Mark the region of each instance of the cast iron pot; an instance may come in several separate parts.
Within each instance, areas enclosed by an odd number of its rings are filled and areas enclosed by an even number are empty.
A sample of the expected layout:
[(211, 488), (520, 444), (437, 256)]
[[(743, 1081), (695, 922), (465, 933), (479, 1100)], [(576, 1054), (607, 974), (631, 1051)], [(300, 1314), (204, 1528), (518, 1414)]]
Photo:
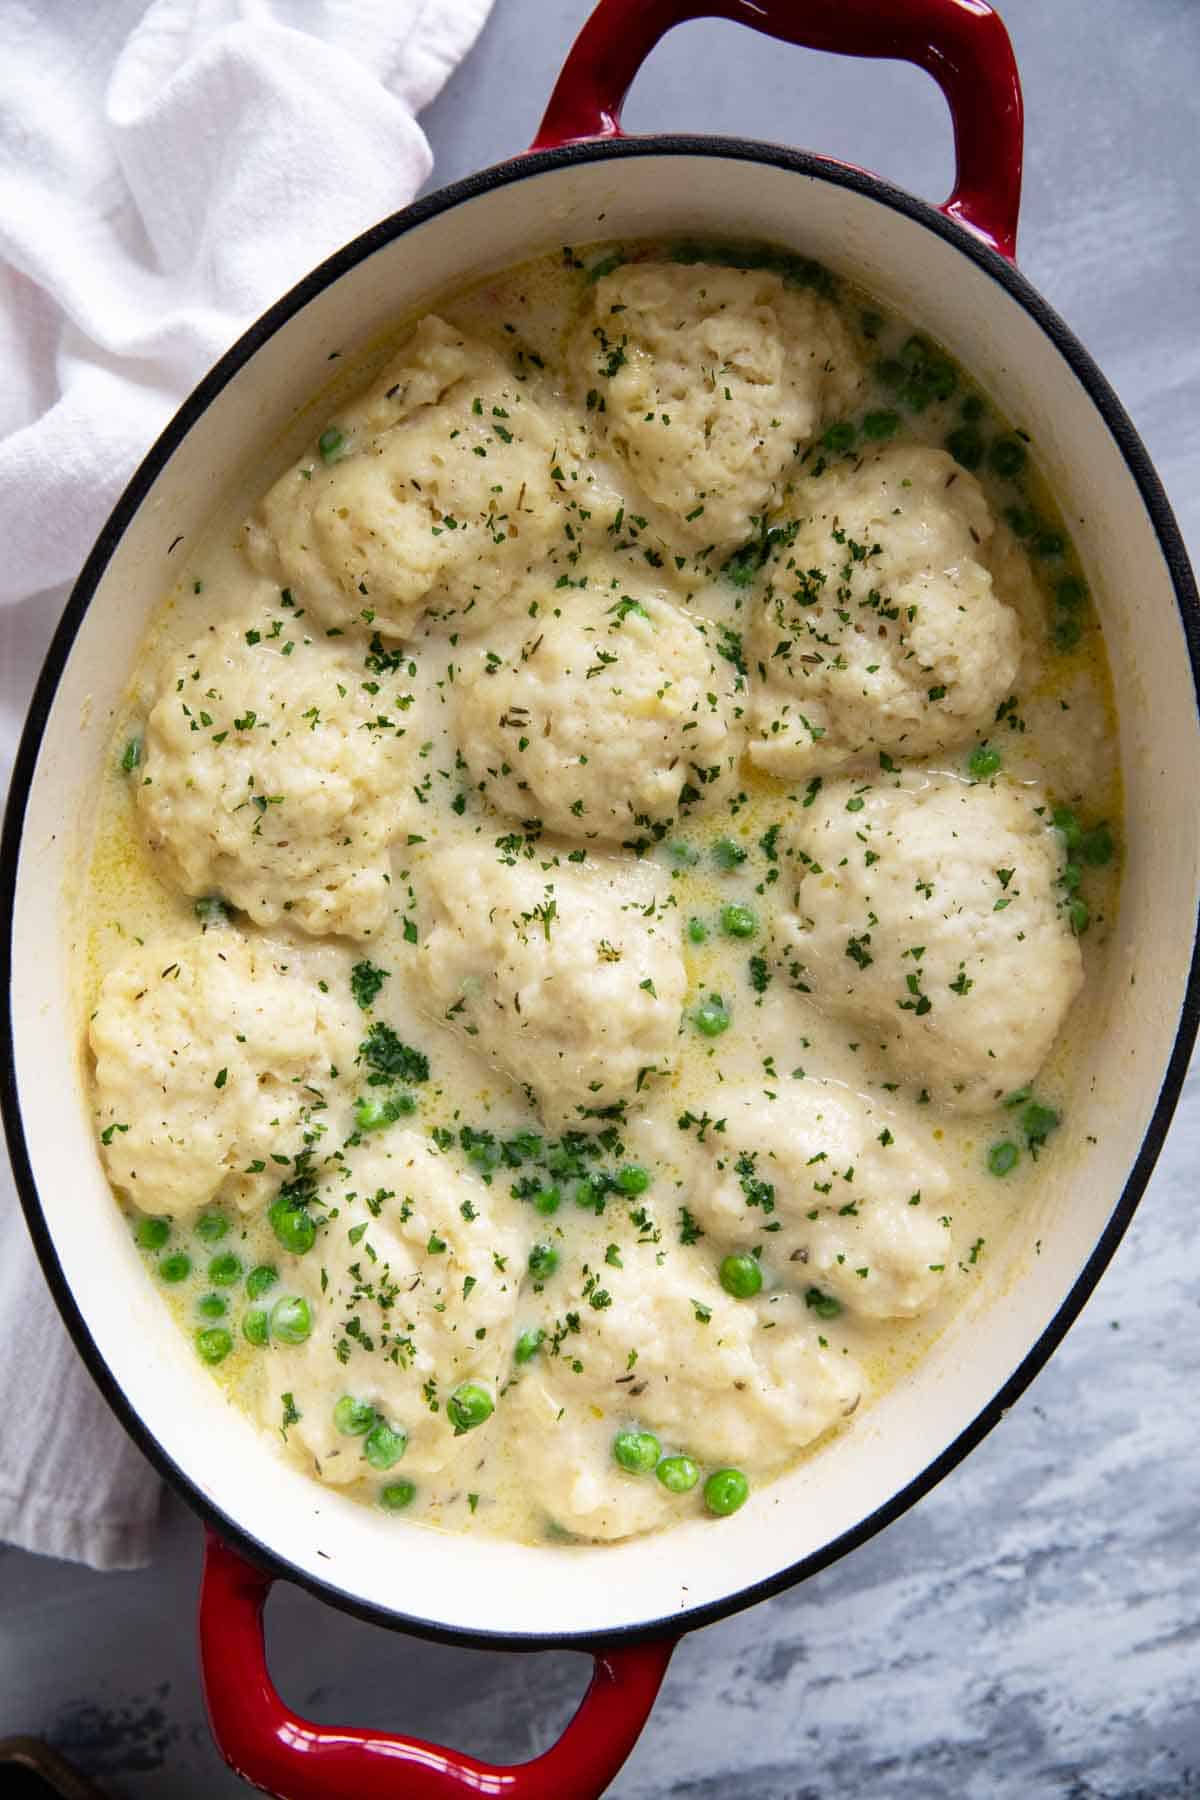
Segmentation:
[[(1013, 267), (1022, 143), (1020, 90), (1007, 34), (983, 0), (602, 0), (570, 54), (533, 150), (396, 214), (331, 258), (254, 325), (197, 389), (139, 469), (82, 573), (45, 664), (16, 764), (3, 842), (3, 883), (12, 912), (4, 1112), (19, 1187), (46, 1275), (89, 1368), (135, 1440), (211, 1528), (200, 1615), (205, 1682), (214, 1735), (247, 1780), (289, 1800), (478, 1794), (533, 1800), (594, 1800), (620, 1767), (646, 1719), (677, 1635), (803, 1579), (896, 1518), (980, 1440), (1044, 1362), (1078, 1312), (1126, 1228), (1164, 1138), (1197, 1024), (1195, 941), (1200, 808), (1179, 808), (1170, 771), (1200, 767), (1197, 685), (1200, 609), (1178, 532), (1145, 451), (1109, 386), (1078, 342)], [(1086, 1154), (1049, 1160), (1019, 1244), (992, 1263), (973, 1298), (918, 1368), (814, 1460), (754, 1496), (739, 1515), (612, 1547), (542, 1548), (406, 1529), (291, 1470), (207, 1376), (153, 1292), (104, 1180), (81, 1082), (69, 906), (81, 866), (81, 831), (118, 702), (150, 611), (173, 577), (172, 551), (198, 533), (232, 474), (250, 481), (256, 458), (325, 375), (330, 351), (351, 355), (414, 306), (461, 280), (567, 243), (667, 233), (780, 241), (872, 290), (947, 345), (1031, 435), (1090, 573), (1116, 677), (1129, 860), (1101, 1017), (1070, 1112)], [(796, 45), (913, 61), (939, 80), (954, 118), (958, 183), (938, 210), (861, 171), (773, 145), (702, 137), (622, 137), (619, 106), (643, 58), (671, 25), (701, 15), (739, 21)], [(261, 1616), (267, 1589), (280, 1575), (375, 1622), (466, 1644), (592, 1650), (596, 1674), (559, 1744), (531, 1763), (500, 1769), (412, 1740), (311, 1724), (285, 1708), (266, 1673)], [(63, 1107), (64, 1070), (78, 1090), (75, 1107)]]

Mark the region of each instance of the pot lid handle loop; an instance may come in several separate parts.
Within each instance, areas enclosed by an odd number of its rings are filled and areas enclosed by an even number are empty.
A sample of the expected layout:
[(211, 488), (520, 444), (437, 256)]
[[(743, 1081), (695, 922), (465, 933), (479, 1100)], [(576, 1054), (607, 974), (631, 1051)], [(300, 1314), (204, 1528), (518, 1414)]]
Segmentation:
[(900, 59), (914, 63), (935, 78), (947, 101), (953, 124), (956, 158), (956, 187), (941, 210), (1010, 260), (1015, 253), (1023, 158), (1023, 110), (1020, 84), (1011, 42), (1000, 16), (983, 0), (600, 0), (569, 51), (532, 149), (542, 150), (585, 141), (621, 137), (621, 110), (629, 88), (645, 59), (668, 30), (683, 22), (706, 17), (733, 21), (799, 46), (864, 57)]
[(452, 1800), (452, 1796), (488, 1796), (495, 1800), (598, 1800), (631, 1752), (657, 1696), (675, 1641), (666, 1639), (594, 1651), (593, 1677), (578, 1709), (558, 1741), (537, 1759), (510, 1766), (492, 1765), (420, 1740), (356, 1728), (319, 1725), (292, 1712), (279, 1696), (267, 1669), (263, 1625), (263, 1606), (275, 1578), (248, 1562), (208, 1531), (199, 1614), (202, 1673), (210, 1723), (219, 1749), (240, 1777), (279, 1800), (421, 1800)]

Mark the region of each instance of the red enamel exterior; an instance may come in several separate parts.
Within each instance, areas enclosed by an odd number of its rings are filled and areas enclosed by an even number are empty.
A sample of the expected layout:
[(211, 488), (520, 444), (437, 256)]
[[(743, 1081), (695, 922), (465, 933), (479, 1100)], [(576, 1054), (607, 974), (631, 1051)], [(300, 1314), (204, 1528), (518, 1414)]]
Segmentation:
[(955, 188), (942, 210), (1010, 259), (1014, 258), (1022, 176), (1023, 112), (1020, 84), (1009, 36), (999, 16), (982, 0), (600, 0), (569, 52), (532, 149), (621, 136), (621, 107), (643, 62), (669, 28), (691, 19), (718, 18), (746, 25), (785, 42), (841, 54), (906, 60), (922, 68), (937, 81), (948, 103), (953, 125), (957, 168)]
[(555, 1746), (530, 1762), (500, 1767), (415, 1739), (355, 1728), (320, 1725), (300, 1717), (284, 1704), (267, 1671), (262, 1612), (273, 1580), (208, 1532), (199, 1613), (202, 1676), (213, 1735), (230, 1765), (248, 1782), (280, 1800), (443, 1800), (453, 1796), (488, 1796), (500, 1800), (595, 1800), (609, 1785), (631, 1751), (656, 1699), (675, 1641), (670, 1638), (596, 1653), (592, 1680), (579, 1707)]
[[(298, 1716), (284, 1704), (267, 1670), (262, 1614), (273, 1579), (208, 1532), (199, 1618), (204, 1689), (213, 1734), (226, 1759), (246, 1781), (281, 1800), (442, 1800), (452, 1796), (491, 1796), (498, 1800), (598, 1800), (626, 1760), (654, 1704), (676, 1640), (669, 1638), (595, 1652), (592, 1680), (575, 1715), (551, 1750), (525, 1764), (497, 1766), (412, 1738), (355, 1728), (323, 1726)], [(942, 210), (1011, 260), (1015, 251), (1022, 168), (1023, 124), (1021, 90), (1010, 42), (1001, 18), (982, 0), (600, 0), (568, 55), (532, 149), (541, 150), (621, 136), (621, 106), (643, 61), (671, 26), (707, 16), (742, 23), (788, 43), (845, 54), (910, 61), (934, 76), (950, 105), (957, 161), (955, 189)]]

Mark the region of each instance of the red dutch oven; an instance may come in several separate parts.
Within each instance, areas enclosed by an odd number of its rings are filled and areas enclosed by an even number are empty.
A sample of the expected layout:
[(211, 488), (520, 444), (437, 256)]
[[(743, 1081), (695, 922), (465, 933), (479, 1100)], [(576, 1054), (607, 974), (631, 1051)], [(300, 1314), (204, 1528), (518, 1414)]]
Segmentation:
[[(1174, 1109), (1197, 1023), (1196, 923), (1200, 809), (1177, 807), (1167, 770), (1200, 766), (1200, 606), (1174, 519), (1134, 429), (1090, 357), (1013, 266), (1022, 161), (1022, 97), (1007, 33), (984, 0), (602, 0), (571, 51), (531, 151), (407, 208), (347, 246), (279, 302), (214, 368), (148, 456), (111, 518), (72, 595), (42, 674), (14, 771), (1, 860), (12, 924), (4, 980), (10, 1048), (2, 1098), (15, 1171), (34, 1239), (59, 1305), (91, 1371), (136, 1441), (210, 1527), (200, 1618), (205, 1688), (215, 1737), (228, 1760), (252, 1784), (288, 1800), (442, 1800), (455, 1793), (529, 1800), (593, 1800), (613, 1778), (644, 1725), (679, 1634), (776, 1592), (841, 1556), (913, 1504), (984, 1435), (1042, 1365), (1078, 1312), (1130, 1221)], [(919, 323), (963, 361), (1031, 438), (1076, 539), (1102, 619), (1115, 678), (1125, 790), (1127, 863), (1120, 912), (1071, 1106), (1080, 1153), (1049, 1161), (1021, 1233), (923, 1361), (828, 1447), (724, 1521), (689, 1520), (669, 1533), (606, 1548), (530, 1546), (403, 1528), (288, 1468), (203, 1372), (148, 1284), (100, 1169), (79, 1066), (72, 897), (84, 828), (111, 724), (149, 614), (172, 579), (171, 551), (200, 532), (228, 483), (249, 485), (263, 450), (320, 380), (332, 349), (350, 357), (407, 312), (453, 284), (567, 243), (669, 234), (777, 241), (815, 257)], [(795, 46), (914, 62), (939, 81), (953, 118), (958, 170), (953, 196), (939, 210), (866, 173), (804, 152), (723, 138), (621, 135), (620, 105), (642, 61), (669, 27), (699, 16), (738, 21)], [(269, 1586), (280, 1576), (377, 1623), (476, 1646), (591, 1649), (593, 1682), (559, 1743), (531, 1763), (498, 1768), (418, 1740), (308, 1722), (285, 1707), (267, 1674), (261, 1618)], [(78, 1107), (63, 1107), (63, 1070), (74, 1072)]]

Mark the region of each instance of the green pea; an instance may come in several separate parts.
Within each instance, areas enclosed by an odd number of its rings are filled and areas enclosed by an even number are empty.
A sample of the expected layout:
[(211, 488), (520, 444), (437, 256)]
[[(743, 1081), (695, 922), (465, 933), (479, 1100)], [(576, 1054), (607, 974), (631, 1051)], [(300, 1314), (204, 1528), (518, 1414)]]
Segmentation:
[(713, 847), (712, 855), (717, 867), (723, 872), (730, 872), (746, 860), (748, 851), (726, 837), (718, 840)]
[(987, 1168), (993, 1176), (1002, 1177), (1011, 1172), (1019, 1160), (1019, 1151), (1017, 1145), (1010, 1140), (1002, 1140), (992, 1145), (987, 1154)]
[(891, 357), (877, 364), (876, 373), (880, 381), (887, 387), (897, 388), (906, 380), (906, 371), (902, 363)]
[(227, 1357), (233, 1346), (232, 1336), (228, 1330), (222, 1327), (212, 1327), (196, 1333), (195, 1340), (197, 1350), (202, 1360), (211, 1365), (219, 1364)]
[(805, 1293), (805, 1305), (821, 1319), (830, 1320), (839, 1316), (843, 1309), (842, 1304), (836, 1297), (827, 1294), (815, 1286), (810, 1286)]
[(383, 1129), (417, 1110), (415, 1097), (406, 1091), (399, 1091), (384, 1099), (377, 1095), (361, 1096), (355, 1100), (355, 1124), (360, 1131), (373, 1131)]
[(1082, 627), (1079, 619), (1065, 615), (1056, 619), (1052, 631), (1052, 638), (1056, 648), (1065, 653), (1077, 647), (1082, 637)]
[(191, 1258), (186, 1253), (177, 1251), (160, 1259), (158, 1266), (158, 1272), (161, 1279), (172, 1284), (185, 1280), (191, 1272), (192, 1265)]
[(640, 1165), (625, 1165), (619, 1171), (616, 1177), (616, 1186), (621, 1193), (630, 1196), (637, 1196), (645, 1192), (651, 1185), (651, 1178), (648, 1170)]
[(327, 466), (338, 460), (344, 452), (345, 444), (345, 435), (338, 427), (332, 426), (322, 432), (318, 440), (318, 450), (323, 461)]
[(292, 1253), (298, 1255), (306, 1253), (314, 1245), (316, 1234), (316, 1225), (310, 1214), (301, 1206), (281, 1196), (269, 1208), (268, 1217), (276, 1238), (282, 1247)]
[(258, 1265), (247, 1274), (245, 1286), (248, 1297), (252, 1299), (260, 1298), (278, 1279), (278, 1271), (272, 1265)]
[(963, 399), (960, 410), (964, 420), (973, 423), (984, 417), (985, 405), (981, 396), (969, 392)]
[(1082, 842), (1082, 829), (1072, 808), (1059, 806), (1053, 809), (1051, 821), (1054, 828), (1061, 833), (1068, 850), (1075, 850)]
[(689, 1492), (698, 1483), (700, 1471), (696, 1463), (686, 1455), (675, 1455), (659, 1460), (655, 1472), (658, 1479), (669, 1492), (679, 1494)]
[(1014, 505), (1005, 509), (1004, 517), (1010, 528), (1017, 537), (1026, 538), (1032, 536), (1038, 529), (1037, 515), (1030, 508), (1020, 505)]
[(134, 1229), (135, 1241), (141, 1249), (154, 1250), (162, 1248), (168, 1240), (171, 1228), (170, 1222), (167, 1218), (143, 1216), (137, 1220)]
[(529, 1253), (528, 1262), (528, 1272), (537, 1281), (544, 1281), (556, 1272), (559, 1262), (558, 1251), (551, 1245), (543, 1243), (534, 1246)]
[(694, 916), (689, 919), (687, 926), (687, 933), (689, 941), (694, 944), (701, 944), (707, 941), (709, 934), (708, 928), (700, 918)]
[(604, 1199), (607, 1188), (606, 1183), (600, 1178), (585, 1177), (577, 1183), (574, 1194), (575, 1203), (579, 1208), (594, 1210), (598, 1216), (604, 1211)]
[(1021, 1127), (1030, 1146), (1039, 1145), (1060, 1125), (1060, 1116), (1057, 1110), (1034, 1101), (1024, 1107), (1021, 1116)]
[(446, 1406), (447, 1416), (454, 1427), (455, 1436), (462, 1435), (482, 1425), (494, 1413), (494, 1401), (485, 1388), (473, 1383), (464, 1383), (459, 1386), (450, 1397)]
[(386, 1101), (382, 1096), (359, 1096), (355, 1102), (355, 1124), (360, 1131), (371, 1131), (381, 1129), (394, 1122), (394, 1115), (390, 1114)]
[(402, 1510), (410, 1505), (416, 1494), (416, 1488), (413, 1482), (405, 1479), (388, 1485), (381, 1489), (378, 1502), (387, 1510), (394, 1511)]
[(299, 1296), (284, 1296), (274, 1303), (270, 1316), (270, 1334), (280, 1341), (293, 1346), (305, 1342), (311, 1333), (313, 1321), (311, 1309), (307, 1300)]
[(561, 1192), (558, 1187), (552, 1185), (537, 1191), (531, 1197), (531, 1202), (535, 1210), (544, 1216), (551, 1216), (558, 1210), (561, 1203)]
[(255, 1308), (247, 1311), (243, 1316), (242, 1325), (243, 1335), (250, 1344), (256, 1347), (262, 1347), (267, 1344), (269, 1335), (269, 1321), (267, 1312), (263, 1309)]
[(1078, 889), (1082, 881), (1082, 867), (1078, 862), (1068, 861), (1064, 866), (1060, 880), (1062, 885), (1068, 892), (1073, 893)]
[(381, 1472), (389, 1470), (403, 1455), (407, 1447), (408, 1435), (403, 1429), (395, 1429), (379, 1420), (367, 1434), (364, 1441), (363, 1455), (371, 1467)]
[(968, 772), (974, 779), (981, 780), (987, 779), (996, 774), (1002, 766), (1002, 757), (1000, 752), (987, 746), (979, 745), (972, 751), (968, 760)]
[(823, 446), (829, 451), (837, 453), (847, 451), (853, 446), (857, 433), (854, 424), (848, 421), (835, 423), (827, 428), (822, 439)]
[(932, 389), (927, 382), (915, 377), (910, 377), (902, 388), (900, 397), (903, 403), (913, 411), (919, 413), (925, 410), (934, 396)]
[(334, 1426), (339, 1433), (349, 1436), (363, 1436), (368, 1433), (376, 1422), (377, 1416), (373, 1406), (350, 1395), (342, 1395), (333, 1408)]
[(221, 1213), (212, 1212), (200, 1216), (195, 1223), (195, 1234), (207, 1243), (216, 1242), (225, 1236), (229, 1229), (229, 1222)]
[(972, 426), (964, 425), (954, 429), (945, 437), (945, 447), (960, 465), (970, 471), (977, 469), (983, 460), (984, 442), (980, 432)]
[(1076, 576), (1066, 576), (1056, 584), (1055, 599), (1057, 606), (1068, 611), (1073, 611), (1082, 606), (1086, 597), (1086, 589), (1084, 583)]
[(1104, 866), (1111, 861), (1114, 851), (1114, 842), (1110, 828), (1106, 823), (1101, 823), (1083, 834), (1080, 847), (1084, 861), (1094, 867)]
[(751, 938), (758, 929), (758, 918), (752, 908), (742, 905), (726, 905), (721, 908), (720, 919), (721, 929), (727, 935), (742, 939)]
[(750, 1253), (740, 1252), (727, 1255), (720, 1264), (719, 1277), (722, 1288), (732, 1296), (739, 1299), (752, 1298), (761, 1291), (763, 1278), (759, 1262)]
[(222, 1296), (215, 1294), (209, 1294), (202, 1297), (197, 1303), (197, 1310), (204, 1318), (215, 1319), (223, 1317), (227, 1310), (227, 1302)]
[(713, 1472), (706, 1480), (703, 1491), (705, 1503), (711, 1513), (720, 1517), (729, 1516), (741, 1508), (749, 1494), (749, 1484), (745, 1475), (737, 1469), (725, 1468)]
[(880, 410), (867, 413), (862, 422), (863, 435), (870, 440), (881, 441), (892, 437), (900, 426), (900, 415), (893, 410)]
[(492, 1140), (492, 1133), (482, 1133), (482, 1141), (473, 1143), (468, 1153), (468, 1160), (483, 1175), (488, 1175), (498, 1166), (501, 1156), (501, 1147)]
[(519, 1335), (514, 1350), (514, 1360), (521, 1365), (529, 1362), (537, 1355), (546, 1335), (543, 1328), (530, 1328)]
[(1071, 927), (1075, 935), (1080, 936), (1088, 929), (1090, 922), (1090, 910), (1083, 899), (1076, 897), (1070, 903), (1068, 910), (1068, 916)]
[(915, 334), (906, 341), (901, 354), (904, 371), (908, 378), (907, 401), (916, 410), (921, 410), (933, 399), (947, 399), (957, 386), (958, 376), (954, 366), (921, 334)]
[(1060, 532), (1050, 529), (1039, 533), (1033, 546), (1036, 554), (1044, 558), (1054, 558), (1063, 555), (1066, 549), (1066, 540)]
[(212, 1259), (208, 1266), (208, 1275), (210, 1280), (219, 1286), (230, 1286), (238, 1280), (242, 1272), (242, 1265), (238, 1257), (231, 1252), (227, 1252)]
[(952, 394), (958, 385), (958, 375), (952, 364), (946, 358), (934, 355), (930, 357), (926, 365), (925, 378), (931, 387), (935, 398), (944, 400)]
[(648, 1473), (655, 1468), (661, 1457), (661, 1445), (653, 1433), (628, 1430), (617, 1432), (612, 1445), (612, 1453), (615, 1461), (627, 1472), (638, 1474)]
[(711, 993), (705, 996), (692, 1015), (693, 1022), (702, 1035), (709, 1037), (716, 1037), (724, 1033), (729, 1027), (731, 1020), (730, 1010), (721, 996)]
[(989, 459), (992, 468), (1001, 477), (1010, 479), (1016, 476), (1024, 467), (1027, 459), (1027, 453), (1023, 444), (1017, 438), (999, 438), (992, 444)]

